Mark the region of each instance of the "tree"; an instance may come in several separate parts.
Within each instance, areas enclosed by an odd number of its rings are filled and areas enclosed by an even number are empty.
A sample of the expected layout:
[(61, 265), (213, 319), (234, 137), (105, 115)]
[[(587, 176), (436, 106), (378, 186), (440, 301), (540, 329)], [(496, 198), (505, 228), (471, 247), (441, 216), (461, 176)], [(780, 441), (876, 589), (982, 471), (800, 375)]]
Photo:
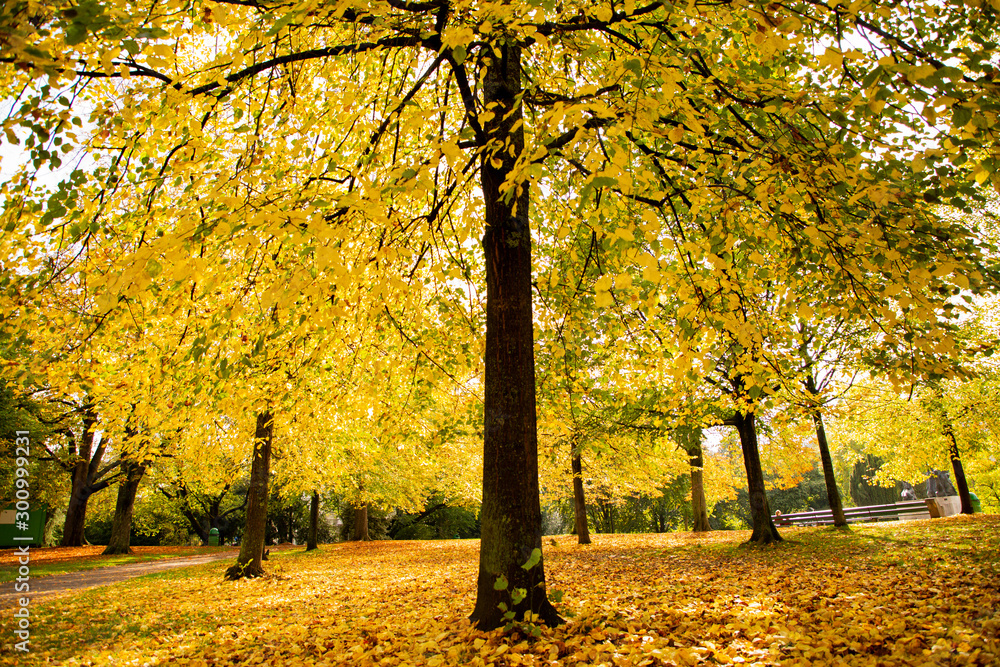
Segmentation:
[(111, 536), (108, 545), (102, 553), (106, 555), (125, 554), (131, 553), (129, 542), (132, 526), (132, 518), (137, 491), (146, 469), (146, 464), (132, 460), (124, 460), (121, 465), (123, 477), (119, 484), (115, 513), (113, 518)]
[(571, 465), (573, 480), (574, 532), (578, 537), (578, 544), (585, 545), (591, 543), (587, 518), (587, 505), (585, 500), (582, 464), (582, 456), (579, 450), (574, 447), (571, 453)]
[[(896, 500), (896, 482), (907, 482), (916, 486), (925, 482), (934, 471), (955, 467), (956, 458), (963, 473), (966, 459), (977, 473), (965, 481), (966, 493), (974, 491), (977, 477), (989, 488), (996, 453), (992, 412), (996, 395), (995, 380), (988, 368), (992, 362), (985, 360), (978, 365), (979, 377), (958, 377), (929, 382), (916, 382), (908, 389), (898, 389), (884, 382), (868, 381), (859, 385), (846, 396), (845, 416), (836, 423), (841, 438), (852, 444), (858, 460), (851, 477), (851, 490), (858, 504), (874, 504)], [(962, 477), (956, 471), (955, 484), (961, 496)], [(877, 491), (870, 488), (872, 484), (882, 487), (891, 486), (892, 490)]]
[(958, 439), (951, 419), (945, 410), (943, 391), (940, 380), (930, 382), (932, 394), (930, 409), (938, 414), (941, 424), (942, 434), (946, 437), (948, 444), (948, 457), (951, 463), (961, 504), (961, 510), (963, 514), (973, 514), (969, 488), (961, 458)]
[(257, 413), (254, 437), (253, 455), (248, 493), (245, 528), (241, 542), (241, 548), (236, 563), (226, 570), (225, 578), (232, 580), (248, 577), (255, 577), (264, 575), (262, 564), (267, 519), (268, 497), (268, 483), (274, 428), (274, 417), (267, 409)]
[(217, 492), (199, 492), (192, 489), (192, 485), (181, 477), (172, 484), (164, 482), (157, 487), (164, 497), (178, 505), (178, 510), (187, 521), (190, 527), (202, 542), (203, 545), (208, 545), (210, 530), (214, 528), (219, 531), (220, 541), (227, 541), (233, 538), (236, 529), (238, 514), (246, 508), (246, 497), (237, 505), (224, 507), (225, 499), (232, 489), (230, 484), (226, 484)]
[[(848, 526), (844, 513), (838, 487), (836, 481), (831, 454), (821, 411), (817, 405), (810, 411), (812, 420), (815, 426), (817, 440), (828, 500), (835, 526), (839, 528), (844, 528)], [(813, 372), (810, 368), (805, 381), (805, 389), (812, 396), (818, 396), (823, 388), (817, 381)]]
[(320, 498), (318, 492), (314, 490), (311, 495), (310, 502), (310, 519), (307, 546), (307, 551), (318, 549), (318, 540), (317, 542), (318, 531)]
[(369, 534), (368, 511), (368, 504), (363, 504), (354, 507), (352, 527), (350, 538), (351, 541), (368, 541), (371, 539)]
[[(674, 217), (669, 235), (693, 276), (679, 297), (694, 311), (709, 305), (708, 264), (725, 273), (737, 245), (774, 242), (789, 271), (829, 271), (828, 288), (869, 292), (876, 316), (890, 316), (873, 298), (903, 275), (894, 255), (932, 263), (936, 284), (979, 291), (988, 278), (978, 269), (975, 243), (958, 227), (943, 229), (915, 203), (915, 193), (965, 206), (974, 178), (997, 181), (995, 158), (969, 159), (970, 150), (996, 144), (990, 116), (997, 108), (991, 60), (997, 42), (991, 8), (949, 12), (915, 2), (865, 8), (802, 2), (790, 8), (696, 4), (682, 10), (658, 1), (644, 6), (524, 2), (377, 2), (317, 7), (311, 2), (237, 3), (202, 1), (162, 15), (155, 4), (137, 0), (105, 15), (99, 2), (87, 2), (88, 11), (8, 17), (15, 40), (4, 82), (12, 93), (30, 84), (29, 98), (11, 122), (26, 123), (37, 164), (59, 160), (49, 140), (66, 120), (58, 109), (62, 89), (34, 82), (43, 76), (84, 86), (98, 118), (108, 117), (108, 135), (125, 145), (119, 159), (55, 193), (8, 190), (5, 212), (17, 231), (6, 256), (25, 257), (25, 228), (59, 223), (73, 245), (103, 234), (104, 210), (122, 202), (120, 173), (143, 186), (142, 205), (115, 232), (136, 242), (116, 263), (122, 278), (100, 288), (101, 307), (121, 312), (120, 295), (134, 299), (178, 250), (189, 261), (168, 270), (187, 289), (205, 240), (237, 240), (249, 228), (298, 250), (323, 248), (322, 264), (342, 266), (337, 243), (315, 243), (315, 239), (363, 231), (355, 240), (375, 273), (398, 276), (392, 258), (411, 241), (419, 265), (424, 247), (446, 228), (483, 230), (487, 289), (484, 414), (483, 544), (474, 619), (485, 629), (502, 624), (493, 583), (501, 576), (533, 593), (517, 608), (557, 620), (544, 594), (537, 490), (529, 206), (541, 180), (579, 200), (603, 199)], [(346, 311), (363, 272), (316, 280), (304, 269), (261, 296), (291, 302), (306, 322), (330, 301)], [(759, 377), (741, 371), (761, 346), (745, 344), (732, 366), (743, 433), (752, 432)], [(717, 330), (745, 338), (754, 324), (726, 288)], [(937, 309), (942, 296), (913, 289), (907, 296), (915, 307)], [(898, 99), (928, 104), (929, 123)], [(908, 133), (929, 141), (896, 151)], [(256, 342), (275, 332), (259, 323), (250, 333)], [(960, 67), (946, 65), (964, 36)], [(217, 332), (197, 346), (200, 361)], [(220, 375), (229, 368), (230, 356), (218, 355)], [(202, 41), (217, 44), (218, 52), (200, 52)], [(934, 258), (947, 245), (948, 265)], [(621, 232), (635, 241), (634, 222)], [(936, 119), (950, 124), (939, 138)]]
[[(108, 477), (108, 473), (118, 468), (120, 461), (115, 461), (107, 465), (102, 465), (108, 443), (107, 438), (102, 437), (95, 445), (95, 433), (98, 421), (96, 411), (92, 404), (88, 404), (83, 407), (82, 432), (77, 441), (77, 436), (71, 431), (66, 432), (70, 442), (68, 449), (69, 460), (63, 464), (71, 472), (71, 492), (64, 525), (63, 536), (60, 546), (82, 546), (84, 542), (84, 529), (86, 518), (87, 504), (91, 495), (113, 484), (114, 477)], [(49, 452), (55, 459), (55, 453)]]
[[(63, 411), (56, 405), (49, 405), (47, 401), (34, 400), (30, 397), (17, 395), (5, 377), (0, 382), (0, 458), (8, 463), (0, 474), (0, 497), (15, 498), (17, 486), (17, 442), (18, 432), (28, 432), (32, 442), (37, 443), (63, 439), (63, 434), (53, 430), (53, 425), (47, 424), (48, 416)], [(28, 458), (27, 470), (31, 484), (32, 507), (47, 509), (46, 527), (44, 532), (46, 545), (51, 543), (51, 532), (56, 526), (56, 508), (65, 506), (68, 491), (64, 479), (64, 470), (58, 461), (46, 456), (38, 456), (44, 450), (41, 445), (31, 446), (35, 454)]]
[(681, 427), (675, 431), (675, 438), (680, 446), (688, 454), (690, 465), (691, 502), (693, 521), (692, 532), (709, 532), (710, 530), (704, 485), (703, 472), (704, 463), (701, 443), (702, 437), (702, 429), (693, 427)]

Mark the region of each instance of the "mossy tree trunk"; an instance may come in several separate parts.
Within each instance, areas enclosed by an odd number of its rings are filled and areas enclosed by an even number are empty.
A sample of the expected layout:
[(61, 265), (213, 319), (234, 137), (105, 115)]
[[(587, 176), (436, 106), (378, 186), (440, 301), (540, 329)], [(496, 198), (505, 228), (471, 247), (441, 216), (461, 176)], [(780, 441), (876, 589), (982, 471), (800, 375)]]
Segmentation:
[(960, 454), (958, 440), (951, 419), (948, 414), (944, 401), (944, 391), (939, 380), (930, 383), (935, 396), (934, 407), (940, 420), (943, 433), (948, 441), (949, 447), (949, 456), (955, 478), (955, 485), (959, 493), (961, 504), (961, 513), (970, 515), (974, 513), (972, 506), (971, 497)]

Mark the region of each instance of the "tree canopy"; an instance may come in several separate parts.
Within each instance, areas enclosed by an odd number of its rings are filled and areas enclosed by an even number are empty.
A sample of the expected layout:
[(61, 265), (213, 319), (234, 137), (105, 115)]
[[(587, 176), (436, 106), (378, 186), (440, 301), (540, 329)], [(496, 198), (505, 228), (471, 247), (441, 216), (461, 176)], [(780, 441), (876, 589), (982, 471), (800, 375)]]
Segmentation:
[[(559, 622), (544, 593), (537, 446), (536, 366), (575, 402), (613, 395), (656, 411), (673, 426), (728, 421), (739, 426), (754, 512), (754, 540), (780, 539), (768, 516), (754, 421), (803, 377), (801, 333), (834, 326), (867, 333), (865, 354), (886, 376), (948, 376), (963, 348), (954, 327), (974, 298), (997, 288), (996, 254), (972, 213), (1000, 183), (998, 158), (997, 3), (859, 2), (633, 2), (317, 0), (85, 0), (71, 7), (12, 2), (0, 14), (5, 141), (22, 149), (25, 161), (2, 186), (2, 340), (32, 349), (18, 378), (70, 396), (88, 395), (109, 432), (165, 433), (221, 415), (255, 415), (259, 433), (303, 422), (328, 432), (303, 436), (356, 462), (367, 456), (413, 469), (400, 443), (482, 433), (482, 543), (475, 620), (488, 628), (501, 624), (499, 579), (535, 593), (516, 608)], [(716, 391), (709, 408), (691, 408), (707, 377)]]

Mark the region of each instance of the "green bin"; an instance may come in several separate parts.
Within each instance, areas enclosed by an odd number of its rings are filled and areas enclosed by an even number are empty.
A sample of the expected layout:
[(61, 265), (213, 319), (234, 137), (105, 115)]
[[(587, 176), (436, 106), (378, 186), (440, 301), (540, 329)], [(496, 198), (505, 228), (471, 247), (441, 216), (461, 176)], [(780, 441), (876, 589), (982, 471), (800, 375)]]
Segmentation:
[(981, 501), (976, 494), (970, 492), (970, 498), (972, 509), (974, 513), (982, 513)]
[(219, 546), (219, 530), (213, 527), (209, 532), (209, 546)]

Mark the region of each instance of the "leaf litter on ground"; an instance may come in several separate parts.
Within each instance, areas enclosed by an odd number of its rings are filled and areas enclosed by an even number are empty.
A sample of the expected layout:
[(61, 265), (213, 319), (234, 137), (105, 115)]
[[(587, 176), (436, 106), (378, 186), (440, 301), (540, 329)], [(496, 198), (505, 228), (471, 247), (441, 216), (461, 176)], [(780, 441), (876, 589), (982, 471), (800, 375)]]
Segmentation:
[[(105, 546), (88, 545), (80, 547), (51, 547), (40, 549), (32, 547), (28, 553), (33, 577), (53, 575), (124, 564), (147, 562), (169, 558), (215, 554), (224, 551), (238, 552), (238, 548), (223, 547), (159, 546), (134, 546), (130, 555), (104, 555)], [(13, 581), (16, 577), (23, 554), (16, 548), (0, 549), (0, 582)]]
[(328, 544), (315, 552), (285, 551), (269, 562), (268, 577), (236, 582), (222, 581), (225, 562), (172, 571), (31, 606), (31, 654), (11, 652), (11, 618), (3, 618), (4, 648), (0, 660), (23, 664), (191, 666), (254, 665), (497, 665), (681, 666), (686, 665), (1000, 665), (1000, 516), (979, 516), (854, 526), (849, 533), (823, 528), (783, 529), (786, 542), (767, 547), (742, 547), (747, 532), (679, 533), (652, 535), (596, 535), (591, 546), (579, 546), (572, 535), (544, 539), (547, 586), (565, 592), (559, 609), (568, 619), (563, 626), (543, 629), (538, 640), (514, 631), (476, 631), (465, 618), (474, 605), (478, 540)]

